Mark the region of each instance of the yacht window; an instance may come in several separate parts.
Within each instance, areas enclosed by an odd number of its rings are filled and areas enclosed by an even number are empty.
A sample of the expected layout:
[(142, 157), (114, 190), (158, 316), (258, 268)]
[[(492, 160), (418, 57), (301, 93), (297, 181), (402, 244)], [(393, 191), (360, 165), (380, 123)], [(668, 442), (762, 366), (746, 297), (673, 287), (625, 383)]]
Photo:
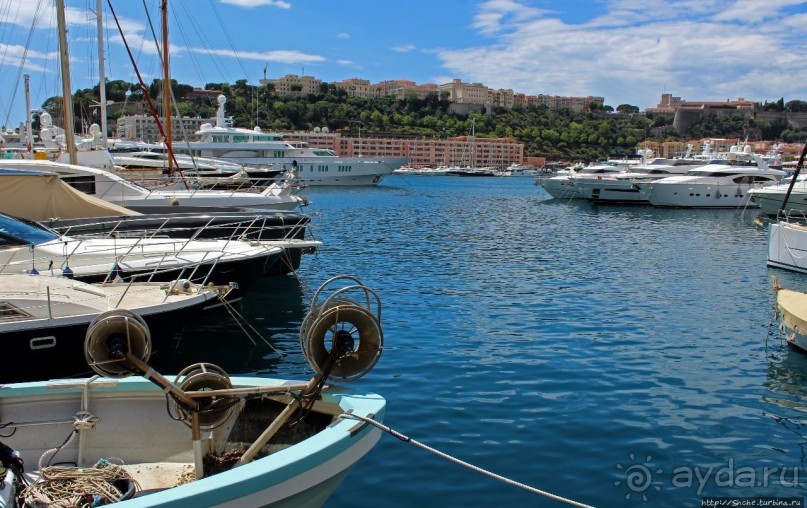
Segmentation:
[(62, 176), (61, 179), (67, 184), (78, 190), (91, 195), (96, 195), (95, 180), (94, 175), (84, 175), (82, 176)]
[(59, 238), (59, 235), (29, 220), (13, 218), (4, 214), (0, 214), (0, 234), (7, 245), (15, 245), (38, 244)]
[(739, 175), (743, 174), (716, 171), (692, 170), (687, 173), (687, 176), (692, 176), (715, 177), (730, 177)]

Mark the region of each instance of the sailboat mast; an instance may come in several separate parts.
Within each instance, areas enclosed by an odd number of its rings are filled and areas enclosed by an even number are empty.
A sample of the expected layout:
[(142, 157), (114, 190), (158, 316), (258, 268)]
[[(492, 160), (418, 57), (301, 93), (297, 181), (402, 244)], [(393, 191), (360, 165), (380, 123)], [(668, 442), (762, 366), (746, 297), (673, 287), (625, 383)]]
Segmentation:
[[(165, 120), (165, 131), (166, 129), (165, 142), (167, 147), (172, 146), (172, 132), (170, 102), (170, 91), (169, 56), (168, 25), (167, 6), (168, 0), (163, 0), (161, 6), (162, 16), (163, 60), (163, 72), (164, 76), (163, 83), (163, 100)], [(173, 157), (168, 157), (168, 173), (173, 175)]]
[(74, 140), (73, 109), (73, 105), (71, 91), (69, 63), (66, 30), (65, 9), (64, 0), (57, 0), (57, 24), (59, 40), (63, 95), (63, 112), (65, 136), (65, 141), (68, 151), (70, 164), (77, 164), (76, 146)]
[(473, 168), (477, 167), (476, 160), (475, 137), (475, 118), (472, 118), (471, 144), (471, 162), (470, 167)]
[(99, 64), (99, 98), (100, 104), (99, 108), (101, 119), (102, 147), (107, 148), (108, 130), (107, 122), (105, 68), (104, 53), (102, 7), (102, 0), (97, 0), (97, 5), (96, 9), (97, 21), (98, 56)]
[(30, 155), (32, 152), (32, 125), (31, 118), (30, 95), (29, 75), (25, 73), (24, 78), (25, 97), (26, 111), (26, 146)]

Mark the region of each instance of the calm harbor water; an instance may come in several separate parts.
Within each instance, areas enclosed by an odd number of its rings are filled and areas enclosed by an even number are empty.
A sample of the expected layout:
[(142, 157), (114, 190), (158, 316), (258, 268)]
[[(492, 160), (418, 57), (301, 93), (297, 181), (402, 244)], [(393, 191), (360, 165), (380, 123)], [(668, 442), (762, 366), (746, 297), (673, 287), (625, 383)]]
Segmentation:
[[(297, 334), (314, 290), (329, 277), (349, 273), (380, 293), (385, 350), (376, 368), (353, 385), (382, 395), (389, 401), (385, 424), (441, 451), (520, 482), (595, 506), (700, 506), (701, 496), (804, 496), (807, 485), (807, 356), (786, 347), (778, 331), (771, 328), (775, 300), (769, 276), (776, 274), (784, 286), (807, 291), (807, 277), (765, 268), (767, 227), (754, 225), (755, 211), (665, 210), (553, 201), (528, 178), (389, 177), (376, 188), (309, 189), (314, 236), (325, 243), (317, 255), (305, 257), (298, 275), (261, 280), (239, 310), (280, 353), (250, 343), (227, 316), (210, 315), (187, 329), (175, 360), (178, 367), (202, 359), (219, 363), (229, 372), (308, 379), (312, 373), (299, 350)], [(556, 506), (560, 504), (463, 468), (385, 434), (379, 443), (354, 469), (328, 503), (328, 507), (497, 506)]]

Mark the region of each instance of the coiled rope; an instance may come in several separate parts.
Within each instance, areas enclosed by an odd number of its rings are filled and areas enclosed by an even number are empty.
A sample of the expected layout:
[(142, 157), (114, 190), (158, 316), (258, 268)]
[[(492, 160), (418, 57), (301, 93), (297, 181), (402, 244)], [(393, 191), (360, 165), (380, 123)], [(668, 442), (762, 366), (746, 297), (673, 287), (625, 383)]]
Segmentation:
[(134, 482), (135, 490), (139, 490), (139, 486), (124, 469), (105, 460), (101, 460), (94, 466), (90, 468), (82, 468), (59, 466), (51, 466), (41, 469), (40, 480), (26, 487), (21, 494), (27, 505), (34, 506), (42, 504), (54, 508), (96, 505), (95, 501), (118, 502), (124, 495), (112, 483), (119, 480), (126, 480)]
[(342, 413), (338, 417), (343, 418), (359, 420), (372, 425), (386, 432), (402, 441), (413, 444), (434, 454), (470, 469), (506, 483), (549, 498), (561, 502), (574, 506), (584, 508), (594, 508), (590, 505), (588, 505), (541, 490), (505, 477), (481, 468), (428, 446), (400, 433), (389, 427), (369, 418), (359, 415), (347, 413)]

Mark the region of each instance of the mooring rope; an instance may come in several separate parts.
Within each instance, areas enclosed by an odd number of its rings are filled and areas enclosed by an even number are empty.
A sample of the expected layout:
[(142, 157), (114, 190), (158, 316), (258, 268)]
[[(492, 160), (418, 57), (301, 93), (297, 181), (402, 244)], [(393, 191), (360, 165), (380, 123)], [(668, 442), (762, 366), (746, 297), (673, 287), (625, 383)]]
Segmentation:
[(495, 479), (502, 481), (506, 483), (552, 499), (561, 502), (574, 506), (584, 508), (594, 508), (590, 505), (588, 505), (544, 491), (502, 476), (469, 463), (428, 446), (398, 432), (387, 426), (369, 418), (359, 415), (347, 413), (341, 413), (338, 418), (356, 419), (372, 425), (386, 432), (402, 441), (413, 444), (446, 459)]
[(238, 312), (232, 304), (223, 297), (221, 297), (220, 300), (222, 305), (251, 342), (255, 345), (257, 344), (252, 335), (245, 327), (247, 327), (268, 347), (273, 351), (282, 357), (285, 355), (278, 350), (257, 330), (249, 322), (242, 314)]

